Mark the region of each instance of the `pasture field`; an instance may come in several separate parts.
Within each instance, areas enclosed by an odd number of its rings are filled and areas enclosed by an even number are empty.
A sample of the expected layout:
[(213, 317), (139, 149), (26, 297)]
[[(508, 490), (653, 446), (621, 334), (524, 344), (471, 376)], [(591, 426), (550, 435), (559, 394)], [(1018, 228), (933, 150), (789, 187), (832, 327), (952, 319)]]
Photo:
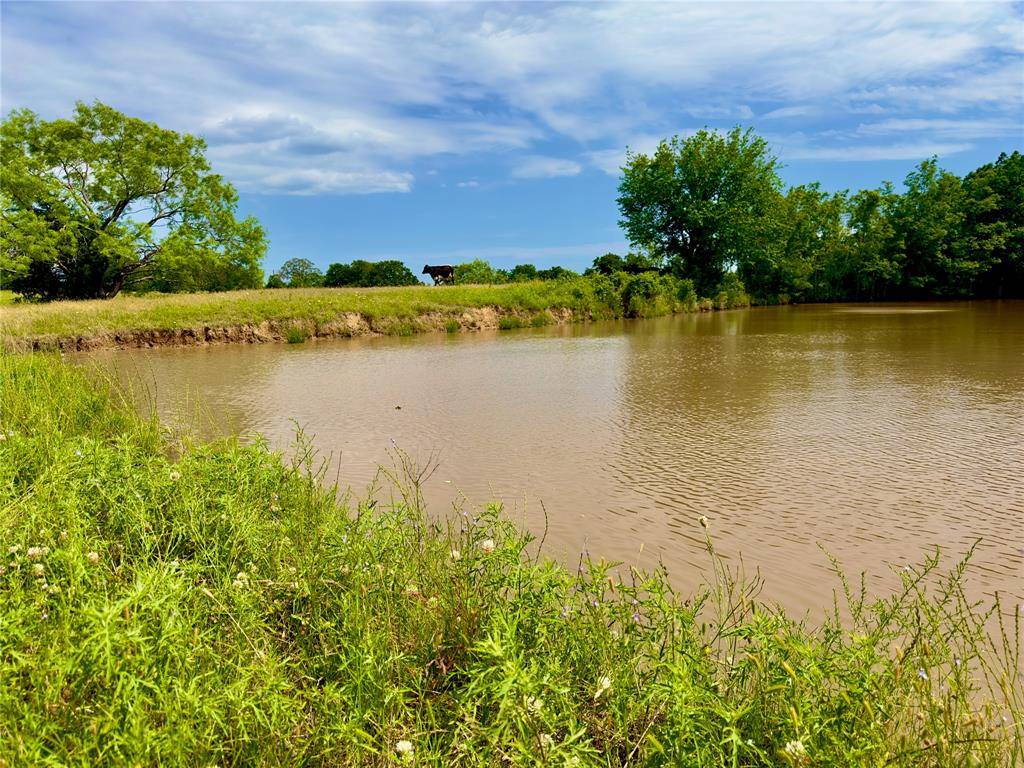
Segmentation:
[(289, 329), (298, 329), (303, 337), (380, 333), (401, 335), (426, 330), (451, 330), (450, 322), (458, 324), (457, 328), (496, 327), (501, 316), (517, 316), (523, 324), (557, 321), (552, 309), (565, 318), (571, 313), (589, 317), (617, 315), (616, 306), (595, 291), (594, 281), (578, 279), (501, 285), (427, 286), (384, 288), (324, 288), (257, 290), (196, 294), (123, 295), (109, 300), (75, 301), (7, 305), (0, 312), (0, 337), (7, 348), (89, 346), (144, 346), (152, 344), (242, 340), (254, 341), (287, 339)]

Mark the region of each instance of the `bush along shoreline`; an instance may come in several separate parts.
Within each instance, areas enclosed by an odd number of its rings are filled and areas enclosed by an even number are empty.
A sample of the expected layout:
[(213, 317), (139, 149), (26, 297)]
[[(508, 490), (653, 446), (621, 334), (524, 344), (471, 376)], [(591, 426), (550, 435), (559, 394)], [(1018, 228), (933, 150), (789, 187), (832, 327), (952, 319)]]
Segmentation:
[(698, 299), (691, 281), (655, 273), (621, 274), (574, 276), (554, 280), (498, 285), (423, 286), (364, 289), (313, 288), (242, 291), (207, 294), (174, 294), (120, 297), (108, 300), (59, 302), (7, 306), (0, 318), (0, 342), (7, 351), (84, 350), (121, 347), (186, 346), (221, 343), (301, 342), (313, 339), (378, 335), (411, 335), (424, 332), (451, 332), (532, 327), (607, 319), (644, 317), (750, 306), (741, 283), (725, 284), (714, 299)]
[(901, 572), (902, 588), (879, 599), (867, 599), (859, 585), (837, 578), (838, 606), (821, 622), (792, 618), (758, 598), (758, 582), (739, 579), (708, 546), (708, 580), (696, 593), (677, 596), (664, 575), (588, 560), (569, 570), (547, 559), (494, 507), (438, 518), (426, 514), (418, 490), (425, 476), (399, 454), (373, 499), (343, 503), (323, 483), (300, 434), (293, 463), (257, 443), (200, 442), (141, 417), (118, 391), (52, 355), (0, 355), (0, 765), (63, 765), (810, 766), (1010, 766), (1024, 759), (1018, 606), (976, 605), (960, 589), (963, 562), (944, 575), (935, 558)]

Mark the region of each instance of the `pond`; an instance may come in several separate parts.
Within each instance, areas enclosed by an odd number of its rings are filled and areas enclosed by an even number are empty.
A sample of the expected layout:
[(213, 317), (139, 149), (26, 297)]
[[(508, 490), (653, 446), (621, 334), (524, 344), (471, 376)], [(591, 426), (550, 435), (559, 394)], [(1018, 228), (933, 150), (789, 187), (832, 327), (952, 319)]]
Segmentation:
[(749, 573), (761, 571), (767, 595), (798, 611), (832, 603), (829, 552), (850, 572), (871, 571), (878, 586), (892, 579), (890, 572), (940, 546), (952, 558), (980, 539), (969, 582), (981, 594), (1024, 599), (1024, 301), (908, 305), (808, 305), (503, 332), (321, 341), (302, 345), (220, 346), (93, 353), (90, 357), (141, 386), (166, 421), (197, 413), (202, 433), (264, 434), (274, 448), (289, 451), (299, 424), (332, 462), (329, 478), (362, 494), (397, 446), (421, 464), (437, 463), (423, 490), (428, 504), (438, 514), (500, 500), (514, 520), (546, 538), (545, 550), (572, 565), (582, 552), (651, 568), (662, 562), (682, 589), (694, 583), (707, 565), (700, 516), (705, 516), (717, 549)]

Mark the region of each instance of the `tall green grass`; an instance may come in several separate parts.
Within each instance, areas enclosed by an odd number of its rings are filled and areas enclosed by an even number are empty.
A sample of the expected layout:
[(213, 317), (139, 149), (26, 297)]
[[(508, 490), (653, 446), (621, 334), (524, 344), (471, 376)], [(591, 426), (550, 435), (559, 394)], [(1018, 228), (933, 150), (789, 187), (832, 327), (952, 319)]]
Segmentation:
[(975, 605), (960, 591), (961, 564), (942, 576), (934, 559), (903, 574), (901, 590), (875, 601), (842, 580), (835, 614), (817, 624), (795, 619), (758, 599), (758, 583), (736, 578), (708, 542), (709, 582), (694, 594), (676, 595), (662, 573), (645, 573), (588, 560), (572, 571), (548, 560), (494, 508), (428, 517), (418, 493), (426, 474), (399, 455), (372, 498), (340, 505), (318, 475), (315, 457), (300, 436), (291, 462), (258, 444), (202, 443), (141, 417), (115, 391), (51, 356), (0, 356), (0, 762), (4, 765), (335, 766), (400, 764), (474, 766), (1009, 766), (1023, 759), (1018, 615), (1004, 607)]

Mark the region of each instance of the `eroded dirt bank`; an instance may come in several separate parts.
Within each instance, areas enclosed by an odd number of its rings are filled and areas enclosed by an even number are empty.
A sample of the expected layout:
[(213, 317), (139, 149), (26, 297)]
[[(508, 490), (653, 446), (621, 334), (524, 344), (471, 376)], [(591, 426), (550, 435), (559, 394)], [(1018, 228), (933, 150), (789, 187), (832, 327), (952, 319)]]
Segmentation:
[(327, 338), (394, 335), (409, 335), (428, 332), (465, 332), (492, 329), (566, 324), (592, 319), (587, 315), (563, 307), (534, 312), (493, 307), (479, 307), (448, 313), (432, 313), (409, 317), (388, 317), (376, 318), (354, 312), (344, 313), (324, 322), (307, 319), (275, 320), (226, 326), (205, 325), (191, 328), (125, 330), (74, 336), (43, 336), (24, 338), (5, 337), (1, 345), (8, 351), (82, 351), (118, 348), (147, 348), (163, 346), (181, 347), (239, 343), (299, 342)]

